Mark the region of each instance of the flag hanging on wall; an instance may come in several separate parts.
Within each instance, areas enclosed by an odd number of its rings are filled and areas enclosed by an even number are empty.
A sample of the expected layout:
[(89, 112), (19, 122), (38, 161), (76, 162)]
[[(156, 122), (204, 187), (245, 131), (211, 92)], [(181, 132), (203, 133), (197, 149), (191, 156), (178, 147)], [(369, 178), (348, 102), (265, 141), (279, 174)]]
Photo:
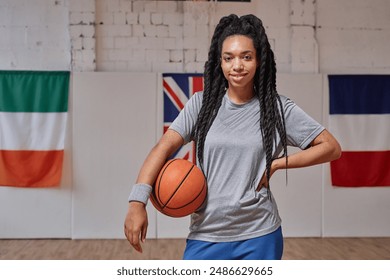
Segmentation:
[(0, 71), (0, 186), (33, 187), (41, 187), (58, 186), (61, 180), (66, 126), (68, 107), (68, 97), (70, 72), (65, 71)]
[(349, 187), (380, 186), (390, 186), (390, 75), (329, 75), (330, 105), (329, 129), (340, 142), (342, 149), (342, 154), (341, 158), (335, 161), (331, 162), (331, 169), (332, 185), (337, 186)]
[[(170, 125), (177, 116), (191, 96), (197, 92), (203, 90), (203, 74), (172, 74), (168, 73), (163, 75), (163, 84), (164, 106), (164, 132), (168, 129)], [(173, 157), (182, 158), (189, 160), (195, 163), (196, 161), (195, 148), (193, 143), (189, 143), (180, 149)]]

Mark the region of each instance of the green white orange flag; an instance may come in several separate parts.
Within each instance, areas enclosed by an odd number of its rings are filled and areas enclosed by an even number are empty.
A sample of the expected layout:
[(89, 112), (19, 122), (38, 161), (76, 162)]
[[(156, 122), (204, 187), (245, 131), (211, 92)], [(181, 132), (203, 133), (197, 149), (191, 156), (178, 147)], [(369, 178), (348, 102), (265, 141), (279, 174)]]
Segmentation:
[(61, 180), (68, 107), (68, 98), (70, 73), (66, 71), (0, 71), (0, 186), (33, 187), (43, 187), (58, 186)]

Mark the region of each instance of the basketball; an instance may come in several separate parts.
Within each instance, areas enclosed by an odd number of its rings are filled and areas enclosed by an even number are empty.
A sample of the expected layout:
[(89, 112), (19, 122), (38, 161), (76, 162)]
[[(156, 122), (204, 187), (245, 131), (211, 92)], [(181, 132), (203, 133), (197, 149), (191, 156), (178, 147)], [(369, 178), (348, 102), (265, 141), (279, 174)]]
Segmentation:
[(173, 217), (183, 217), (194, 213), (202, 204), (206, 198), (207, 190), (206, 180), (201, 170), (196, 165), (185, 159), (172, 159), (167, 161), (159, 173), (150, 198), (151, 202), (157, 210), (166, 215)]

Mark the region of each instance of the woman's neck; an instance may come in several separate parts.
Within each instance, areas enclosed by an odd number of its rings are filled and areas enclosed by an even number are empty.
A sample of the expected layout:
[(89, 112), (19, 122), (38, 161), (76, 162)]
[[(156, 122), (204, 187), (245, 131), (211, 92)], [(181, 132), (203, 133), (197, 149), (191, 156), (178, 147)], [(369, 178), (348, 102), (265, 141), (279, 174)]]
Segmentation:
[(248, 102), (253, 98), (255, 94), (254, 93), (253, 86), (249, 87), (251, 88), (233, 88), (229, 87), (227, 91), (228, 96), (231, 101), (236, 104), (243, 104)]

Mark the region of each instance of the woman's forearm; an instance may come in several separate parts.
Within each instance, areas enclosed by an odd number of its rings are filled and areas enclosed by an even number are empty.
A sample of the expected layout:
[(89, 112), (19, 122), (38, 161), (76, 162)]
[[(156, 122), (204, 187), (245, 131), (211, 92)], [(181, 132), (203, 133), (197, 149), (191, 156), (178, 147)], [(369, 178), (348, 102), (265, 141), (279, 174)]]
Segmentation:
[(159, 172), (165, 163), (168, 157), (172, 155), (183, 143), (183, 139), (176, 131), (168, 130), (162, 137), (158, 143), (154, 146), (146, 158), (138, 174), (137, 183), (142, 183), (146, 184), (153, 185), (157, 177)]
[(287, 165), (286, 164), (286, 158), (275, 159), (272, 164), (272, 173), (279, 169), (294, 168), (298, 168), (310, 166), (319, 164), (331, 161), (339, 158), (341, 154), (341, 148), (337, 140), (326, 130), (324, 130), (314, 139), (309, 148), (288, 156)]

